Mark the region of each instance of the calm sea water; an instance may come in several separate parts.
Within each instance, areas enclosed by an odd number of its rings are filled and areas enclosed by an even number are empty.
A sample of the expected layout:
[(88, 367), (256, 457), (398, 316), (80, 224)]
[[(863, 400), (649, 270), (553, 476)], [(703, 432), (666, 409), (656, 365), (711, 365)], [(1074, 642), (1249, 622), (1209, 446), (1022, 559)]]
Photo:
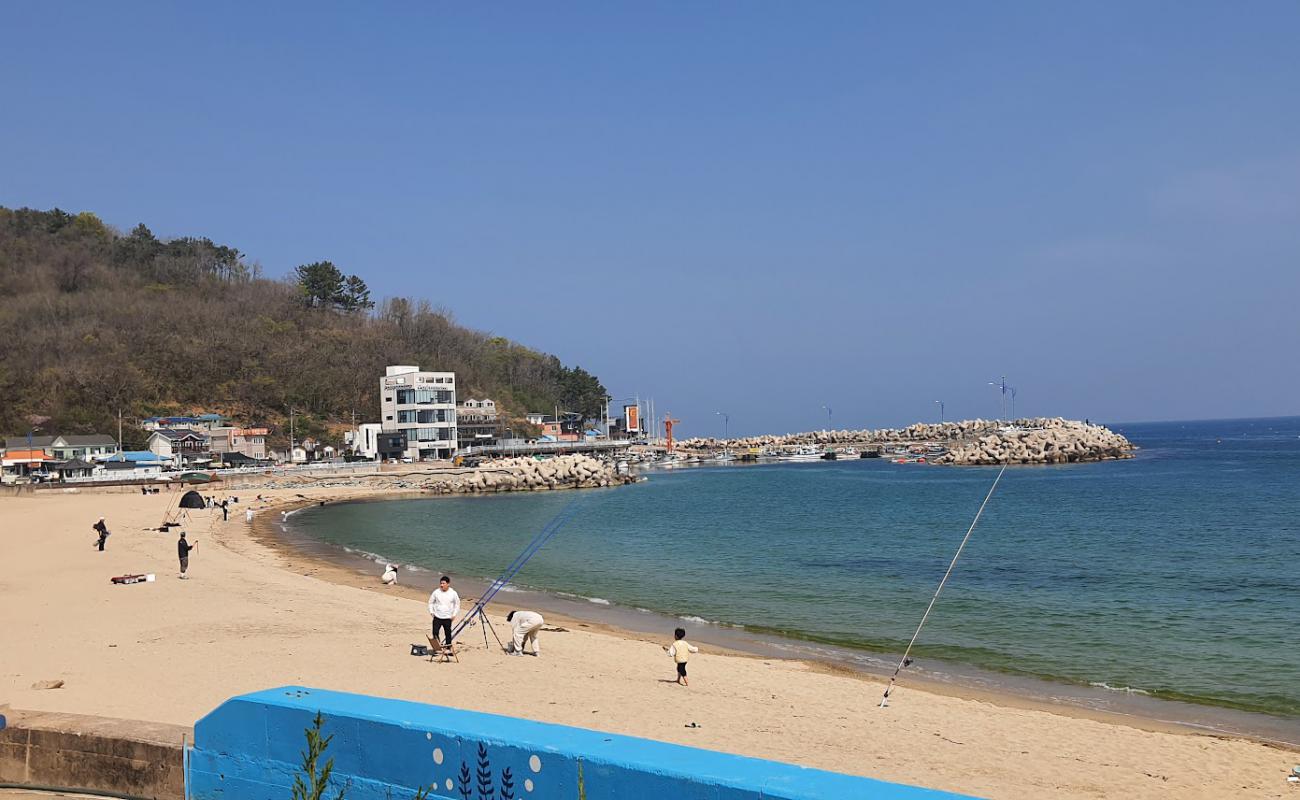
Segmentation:
[[(1115, 425), (1143, 449), (1134, 460), (1098, 464), (1009, 468), (920, 639), (916, 654), (1008, 674), (1147, 692), (1152, 695), (1300, 718), (1300, 418)], [(581, 493), (577, 516), (518, 576), (524, 586), (863, 651), (901, 652), (997, 471), (993, 469), (934, 467), (861, 460), (651, 472), (648, 481), (633, 486)], [(455, 575), (490, 578), (500, 572), (551, 518), (579, 494), (549, 493), (363, 503), (308, 510), (296, 516), (295, 529), (329, 542)]]

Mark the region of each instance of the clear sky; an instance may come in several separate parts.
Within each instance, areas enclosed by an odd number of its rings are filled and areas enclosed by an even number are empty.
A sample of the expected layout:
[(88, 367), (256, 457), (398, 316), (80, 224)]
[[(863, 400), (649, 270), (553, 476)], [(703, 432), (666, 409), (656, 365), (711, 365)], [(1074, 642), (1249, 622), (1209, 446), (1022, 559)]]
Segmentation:
[(376, 296), (414, 295), (450, 309), (460, 322), (550, 351), (599, 375), (616, 398), (639, 394), (680, 419), (684, 435), (720, 434), (725, 410), (735, 434), (823, 427), (828, 404), (839, 428), (933, 420), (941, 398), (950, 418), (996, 415), (1000, 398), (986, 383), (1003, 375), (1018, 388), (1017, 412), (1117, 420), (1300, 414), (1300, 2), (938, 3), (420, 3), (7, 3), (0, 18), (0, 205), (91, 210), (122, 230), (144, 220), (160, 236), (205, 235), (240, 248), (274, 277), (321, 258), (364, 276)]

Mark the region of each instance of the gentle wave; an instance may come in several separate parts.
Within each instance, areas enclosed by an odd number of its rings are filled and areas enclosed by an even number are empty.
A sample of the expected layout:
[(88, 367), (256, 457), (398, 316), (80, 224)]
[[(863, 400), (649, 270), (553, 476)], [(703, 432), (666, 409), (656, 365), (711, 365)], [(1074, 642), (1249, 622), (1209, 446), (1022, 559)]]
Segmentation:
[(1151, 692), (1141, 689), (1125, 686), (1112, 686), (1105, 682), (1089, 682), (1089, 686), (1114, 692), (1132, 695), (1150, 696)]

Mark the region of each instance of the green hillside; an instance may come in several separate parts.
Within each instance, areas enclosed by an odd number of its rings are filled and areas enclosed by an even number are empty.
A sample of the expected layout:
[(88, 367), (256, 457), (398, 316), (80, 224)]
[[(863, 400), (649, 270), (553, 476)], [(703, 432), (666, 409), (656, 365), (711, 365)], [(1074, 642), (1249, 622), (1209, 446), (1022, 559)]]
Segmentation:
[[(362, 277), (347, 276), (326, 261), (299, 267), (295, 280), (269, 280), (236, 249), (203, 238), (157, 239), (142, 223), (126, 235), (109, 228), (95, 214), (0, 208), (0, 432), (21, 435), (37, 424), (46, 433), (115, 432), (119, 409), (128, 422), (150, 415), (204, 410), (225, 412), (242, 421), (282, 427), (291, 407), (298, 413), (299, 434), (331, 435), (344, 422), (378, 419), (377, 381), (386, 364), (407, 364), (457, 372), (460, 397), (491, 396), (511, 414), (562, 407), (596, 416), (606, 390), (592, 374), (523, 345), (456, 325), (447, 313), (419, 300), (399, 298), (372, 303)], [(128, 445), (140, 435), (127, 431)]]

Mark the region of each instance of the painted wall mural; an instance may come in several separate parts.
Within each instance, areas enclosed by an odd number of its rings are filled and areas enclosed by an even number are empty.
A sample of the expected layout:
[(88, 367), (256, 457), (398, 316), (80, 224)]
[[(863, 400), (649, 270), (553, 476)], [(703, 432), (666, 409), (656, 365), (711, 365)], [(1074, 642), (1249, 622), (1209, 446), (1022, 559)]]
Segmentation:
[(232, 698), (195, 724), (195, 743), (187, 752), (187, 796), (195, 800), (287, 800), (306, 748), (304, 734), (319, 716), (320, 733), (329, 743), (323, 759), (334, 759), (328, 798), (343, 790), (347, 800), (520, 800), (659, 800), (810, 800), (814, 798), (862, 798), (866, 800), (940, 800), (960, 797), (953, 794), (601, 732), (423, 704), (298, 687), (284, 687)]

